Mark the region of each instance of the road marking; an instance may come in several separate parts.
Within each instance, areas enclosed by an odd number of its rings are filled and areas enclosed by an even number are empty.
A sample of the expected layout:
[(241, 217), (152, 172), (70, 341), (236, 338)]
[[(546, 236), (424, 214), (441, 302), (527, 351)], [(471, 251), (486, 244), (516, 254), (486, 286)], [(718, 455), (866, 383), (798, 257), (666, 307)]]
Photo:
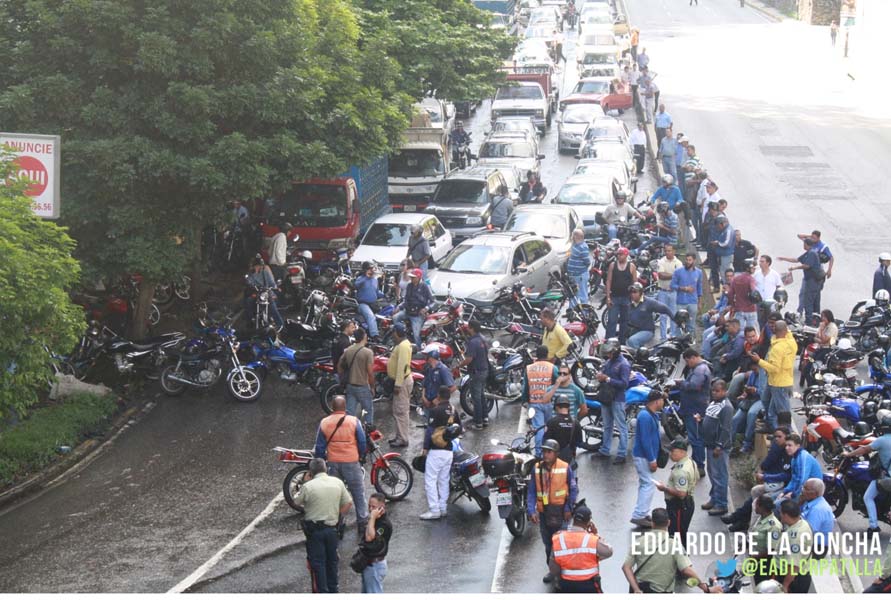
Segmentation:
[(248, 535), (264, 520), (272, 513), (283, 499), (283, 495), (278, 492), (262, 512), (246, 527), (225, 546), (212, 557), (192, 573), (168, 591), (167, 593), (181, 593), (186, 591), (197, 582), (218, 563)]
[[(499, 544), (490, 592), (493, 593), (503, 593), (503, 588), (504, 571), (511, 544), (513, 537), (505, 526), (502, 530), (501, 538)], [(517, 433), (524, 433), (525, 427), (525, 423), (526, 411), (521, 409), (518, 422)]]

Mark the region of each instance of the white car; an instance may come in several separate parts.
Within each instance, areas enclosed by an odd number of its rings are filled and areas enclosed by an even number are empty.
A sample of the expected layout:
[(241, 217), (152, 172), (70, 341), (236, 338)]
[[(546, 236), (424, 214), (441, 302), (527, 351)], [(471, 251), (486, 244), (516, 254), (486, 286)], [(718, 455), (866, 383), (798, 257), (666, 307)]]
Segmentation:
[(514, 165), (520, 172), (532, 171), (538, 174), (540, 170), (540, 162), (545, 156), (539, 153), (537, 140), (531, 139), (523, 132), (507, 132), (501, 134), (493, 135), (486, 139), (481, 145), (478, 151), (478, 165), (487, 167), (494, 163), (502, 164), (506, 163)]
[(370, 226), (350, 259), (351, 269), (358, 272), (363, 261), (375, 261), (388, 271), (395, 271), (399, 269), (399, 264), (407, 256), (410, 234), (410, 228), (415, 225), (420, 225), (423, 229), (423, 234), (428, 241), (433, 259), (438, 263), (450, 252), (453, 246), (452, 237), (436, 216), (430, 214), (412, 213), (392, 213), (380, 217)]
[(586, 158), (592, 158), (610, 160), (618, 160), (624, 162), (630, 173), (636, 173), (636, 165), (634, 159), (633, 153), (627, 144), (616, 138), (604, 138), (586, 142), (580, 151), (580, 156)]
[(583, 175), (608, 174), (616, 178), (623, 190), (625, 190), (629, 197), (633, 199), (633, 195), (636, 191), (638, 178), (632, 174), (624, 160), (618, 160), (603, 158), (593, 158), (589, 159), (582, 159), (578, 163), (572, 175)]
[[(629, 140), (630, 134), (624, 122), (618, 119), (611, 117), (597, 118), (584, 133), (584, 142), (605, 139), (619, 140), (631, 150)], [(583, 159), (585, 154), (582, 154)]]
[(583, 134), (587, 128), (596, 118), (604, 116), (604, 112), (600, 105), (593, 104), (568, 105), (557, 120), (558, 128), (558, 152), (563, 152), (567, 150), (576, 150), (581, 146)]
[(613, 202), (617, 184), (614, 177), (602, 174), (570, 175), (551, 202), (555, 204), (566, 205), (574, 209), (582, 221), (586, 236), (595, 236), (600, 231), (597, 222), (597, 215), (601, 213)]
[(553, 28), (559, 28), (559, 25), (562, 20), (562, 16), (556, 8), (552, 6), (543, 6), (533, 9), (530, 13), (528, 26), (549, 26)]
[(525, 116), (531, 118), (537, 128), (542, 131), (549, 125), (551, 120), (549, 98), (538, 82), (518, 81), (498, 88), (491, 106), (491, 118), (493, 122), (502, 116)]
[(487, 135), (492, 135), (507, 132), (521, 131), (527, 133), (531, 139), (538, 139), (539, 131), (530, 117), (524, 116), (502, 116), (493, 124), (492, 129)]

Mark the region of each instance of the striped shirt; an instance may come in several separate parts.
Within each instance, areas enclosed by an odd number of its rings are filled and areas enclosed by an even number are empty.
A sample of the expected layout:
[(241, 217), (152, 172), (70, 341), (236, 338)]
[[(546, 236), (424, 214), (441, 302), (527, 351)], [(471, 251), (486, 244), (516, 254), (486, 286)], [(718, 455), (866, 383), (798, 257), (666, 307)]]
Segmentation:
[(587, 272), (590, 268), (591, 262), (590, 252), (586, 243), (584, 241), (572, 245), (571, 249), (571, 253), (567, 263), (567, 273), (572, 276), (577, 276)]

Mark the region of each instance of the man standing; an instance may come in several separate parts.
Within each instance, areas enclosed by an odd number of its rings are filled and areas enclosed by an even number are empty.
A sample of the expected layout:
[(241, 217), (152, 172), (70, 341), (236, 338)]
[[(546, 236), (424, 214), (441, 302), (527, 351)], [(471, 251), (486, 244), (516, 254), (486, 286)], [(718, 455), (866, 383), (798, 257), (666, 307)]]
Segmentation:
[(368, 261), (362, 263), (362, 273), (356, 279), (354, 283), (356, 293), (357, 309), (365, 322), (367, 332), (371, 338), (376, 339), (379, 333), (375, 315), (378, 311), (377, 301), (384, 296), (380, 290), (379, 279), (375, 272), (374, 265)]
[(339, 520), (352, 506), (352, 498), (341, 480), (327, 475), (327, 468), (324, 458), (313, 458), (308, 464), (308, 480), (301, 486), (294, 503), (303, 510), (307, 557), (313, 593), (338, 593), (338, 550), (339, 539), (336, 528)]
[(804, 253), (797, 258), (783, 257), (777, 257), (781, 261), (797, 263), (795, 266), (789, 267), (789, 271), (796, 270), (802, 270), (804, 275), (800, 290), (798, 311), (803, 317), (806, 323), (810, 323), (820, 311), (820, 296), (826, 277), (826, 273), (823, 269), (819, 256), (815, 249), (814, 241), (810, 238), (803, 239)]
[(631, 71), (629, 75), (629, 80), (634, 108), (636, 111), (641, 105), (641, 100), (639, 92), (639, 83), (641, 75), (636, 60), (632, 65)]
[(733, 256), (735, 248), (735, 235), (727, 217), (723, 215), (720, 215), (715, 218), (713, 227), (711, 231), (710, 251), (713, 255), (715, 259), (715, 268), (713, 268), (711, 274), (712, 285), (716, 292), (720, 283), (718, 274), (732, 268)]
[(821, 478), (811, 478), (804, 483), (801, 495), (801, 517), (808, 522), (814, 535), (814, 543), (822, 547), (822, 551), (814, 550), (815, 558), (822, 558), (825, 554), (826, 547), (829, 542), (829, 535), (834, 531), (836, 522), (833, 510), (824, 497), (825, 485)]
[(327, 460), (328, 473), (344, 481), (351, 494), (355, 506), (359, 538), (364, 534), (368, 516), (368, 511), (364, 493), (364, 470), (359, 466), (359, 461), (364, 458), (366, 451), (366, 435), (358, 418), (346, 414), (346, 397), (339, 395), (332, 399), (332, 413), (320, 421), (315, 446), (315, 456)]
[(629, 138), (629, 142), (632, 146), (634, 155), (636, 168), (635, 172), (639, 175), (643, 173), (645, 165), (645, 160), (647, 149), (647, 140), (645, 130), (645, 123), (639, 122), (637, 128), (632, 131)]
[(389, 440), (390, 446), (395, 448), (408, 446), (409, 430), (410, 399), (414, 383), (412, 378), (410, 365), (412, 354), (412, 347), (406, 336), (405, 326), (397, 322), (393, 327), (393, 336), (396, 344), (391, 353), (387, 366), (388, 376), (394, 380), (394, 386), (392, 408), (396, 431), (395, 437)]
[(353, 344), (353, 336), (357, 329), (356, 322), (350, 319), (345, 319), (340, 322), (340, 333), (332, 342), (331, 350), (332, 364), (339, 365), (340, 359), (347, 348)]
[(733, 439), (731, 429), (731, 422), (733, 414), (733, 408), (726, 396), (726, 383), (719, 379), (713, 382), (711, 388), (711, 401), (705, 411), (701, 426), (701, 433), (707, 456), (707, 470), (711, 487), (708, 501), (701, 506), (711, 516), (725, 515), (728, 511), (729, 459), (729, 453), (732, 447)]
[(655, 334), (655, 319), (657, 314), (672, 318), (675, 314), (665, 305), (655, 300), (645, 297), (643, 293), (643, 286), (638, 282), (634, 282), (629, 289), (630, 301), (628, 322), (629, 336), (626, 343), (633, 349), (639, 349), (652, 340)]
[(552, 537), (552, 557), (549, 562), (550, 574), (553, 578), (557, 578), (559, 591), (565, 593), (603, 593), (598, 562), (613, 556), (613, 548), (598, 536), (597, 528), (591, 520), (592, 512), (584, 503), (580, 503), (572, 513), (572, 522), (566, 530), (555, 533)]
[[(672, 314), (677, 310), (677, 292), (671, 289), (671, 282), (674, 272), (683, 266), (681, 262), (675, 255), (675, 248), (673, 244), (668, 243), (663, 246), (664, 255), (658, 260), (657, 265), (656, 274), (658, 279), (657, 284), (659, 288), (656, 300), (668, 307)], [(660, 331), (662, 340), (667, 339), (669, 330), (669, 317), (667, 315), (660, 317)], [(671, 323), (671, 329), (675, 330), (675, 325)]]
[(421, 520), (436, 520), (446, 516), (450, 489), (450, 476), (453, 459), (452, 441), (457, 435), (449, 428), (455, 426), (460, 430), (460, 425), (454, 414), (449, 400), (451, 393), (448, 387), (441, 386), (437, 395), (436, 402), (429, 410), (422, 454), (426, 456), (424, 476), (425, 488), (428, 504), (428, 511), (420, 515)]
[(411, 328), (414, 343), (420, 345), (421, 341), (421, 329), (429, 308), (434, 302), (434, 297), (428, 286), (422, 279), (423, 275), (421, 269), (415, 268), (410, 272), (410, 282), (406, 287), (403, 296), (403, 302), (396, 307), (398, 311), (393, 317), (393, 323), (402, 323), (407, 319)]
[(503, 228), (506, 224), (513, 210), (513, 203), (506, 186), (502, 184), (499, 187), (497, 193), (492, 200), (491, 207), (492, 205), (490, 220), (492, 227), (499, 229)]
[(470, 394), (474, 409), (473, 417), (474, 421), (473, 428), (479, 430), (488, 425), (489, 421), (484, 394), (489, 365), (488, 356), (488, 345), (480, 333), (481, 327), (479, 322), (474, 319), (469, 322), (468, 327), (471, 337), (467, 340), (464, 360), (459, 364), (459, 368), (468, 367)]
[(676, 161), (677, 143), (673, 136), (671, 127), (665, 128), (665, 134), (659, 143), (657, 155), (657, 159), (661, 159), (664, 173), (669, 174), (677, 181)]
[(803, 241), (804, 239), (809, 237), (814, 243), (814, 249), (820, 257), (820, 262), (828, 265), (825, 269), (827, 279), (831, 278), (834, 265), (834, 257), (828, 245), (822, 241), (822, 235), (820, 230), (813, 230), (810, 235), (806, 234), (798, 234), (798, 238)]
[(733, 260), (733, 270), (737, 273), (749, 271), (748, 266), (749, 261), (755, 267), (758, 258), (759, 250), (751, 241), (743, 239), (741, 230), (737, 228), (734, 232), (735, 236), (735, 246)]
[(667, 131), (672, 128), (673, 122), (670, 114), (666, 112), (664, 103), (658, 105), (658, 111), (654, 117), (654, 125), (657, 137), (657, 147), (661, 144), (663, 138), (668, 135)]
[(569, 258), (566, 265), (566, 271), (570, 278), (574, 281), (578, 288), (576, 296), (574, 300), (571, 304), (587, 304), (589, 300), (589, 273), (591, 265), (591, 254), (584, 237), (584, 231), (580, 228), (576, 228), (572, 234), (572, 244)]
[(431, 256), (431, 252), (429, 244), (426, 238), (423, 234), (423, 228), (419, 225), (412, 225), (410, 231), (410, 235), (406, 257), (411, 259), (415, 265), (419, 267), (422, 272), (422, 279), (427, 277), (428, 261)]
[(657, 460), (660, 449), (661, 441), (658, 413), (662, 410), (664, 399), (662, 392), (653, 389), (648, 397), (645, 409), (638, 414), (632, 456), (639, 478), (637, 500), (630, 522), (639, 527), (649, 528), (654, 525), (648, 515), (655, 490), (655, 485), (651, 475), (657, 471)]
[(773, 298), (774, 292), (779, 288), (783, 287), (781, 276), (776, 270), (772, 269), (772, 258), (768, 255), (762, 254), (758, 259), (759, 269), (753, 274), (756, 281), (756, 288), (764, 301)]
[[(855, 458), (876, 451), (882, 468), (882, 477), (886, 477), (891, 468), (891, 417), (885, 416), (876, 425), (876, 433), (881, 436), (867, 445), (863, 445), (851, 452), (842, 453), (845, 458)], [(878, 495), (878, 480), (873, 479), (862, 496), (866, 506), (869, 525), (868, 532), (876, 534), (881, 533), (878, 524), (878, 513), (876, 503), (876, 499)]]
[(745, 262), (745, 271), (737, 273), (731, 281), (728, 297), (728, 302), (733, 314), (742, 327), (758, 327), (758, 321), (757, 308), (753, 294), (757, 289), (757, 282), (754, 277), (755, 265), (754, 261), (750, 259)]
[(286, 234), (294, 227), (289, 223), (284, 223), (279, 229), (277, 233), (271, 237), (269, 253), (269, 265), (276, 280), (283, 280), (287, 264), (287, 239)]
[(363, 329), (357, 328), (354, 334), (354, 344), (346, 349), (337, 364), (340, 381), (345, 383), (347, 414), (359, 417), (362, 410), (367, 411), (366, 423), (374, 423), (373, 391), (375, 384), (373, 369), (374, 356), (372, 351), (366, 347), (367, 337)]
[(582, 432), (579, 423), (570, 416), (570, 408), (571, 400), (569, 396), (561, 394), (554, 399), (555, 415), (548, 420), (544, 431), (546, 439), (551, 439), (557, 442), (560, 447), (558, 458), (571, 465), (575, 458), (577, 444), (582, 439)]
[(614, 338), (618, 334), (619, 343), (623, 343), (627, 338), (627, 325), (630, 306), (630, 296), (629, 291), (631, 284), (637, 280), (637, 270), (635, 264), (629, 260), (629, 249), (620, 246), (616, 253), (616, 259), (608, 268), (605, 286), (606, 301), (609, 308), (607, 317), (606, 330), (606, 338)]
[(554, 384), (548, 388), (545, 398), (549, 401), (553, 401), (555, 409), (559, 400), (564, 399), (568, 400), (569, 414), (575, 422), (587, 415), (588, 409), (584, 393), (578, 386), (573, 383), (568, 365), (561, 365), (557, 371), (558, 375)]
[(457, 390), (452, 373), (446, 365), (441, 362), (439, 350), (436, 346), (432, 345), (424, 348), (423, 353), (426, 357), (426, 363), (423, 370), (424, 379), (423, 383), (425, 407), (428, 409), (436, 402), (441, 386), (445, 386), (452, 393)]
[[(553, 410), (551, 400), (547, 393), (548, 389), (558, 380), (558, 369), (548, 358), (548, 350), (546, 346), (541, 345), (536, 348), (536, 361), (526, 367), (525, 394), (530, 408), (534, 408), (535, 413), (532, 418), (531, 427), (536, 430), (546, 424), (551, 417)], [(541, 443), (544, 438), (544, 430), (542, 429), (535, 435), (535, 456), (541, 456)], [(563, 371), (569, 372), (568, 366), (562, 366)]]
[(641, 69), (647, 68), (649, 63), (650, 59), (646, 52), (646, 48), (645, 47), (640, 50), (637, 56), (637, 63)]
[(568, 334), (562, 326), (557, 323), (554, 311), (550, 308), (543, 308), (540, 314), (540, 317), (543, 329), (542, 338), (542, 344), (548, 348), (548, 359), (556, 363), (565, 358), (568, 353), (572, 341)]
[(360, 546), (363, 553), (369, 560), (369, 564), (362, 573), (362, 593), (383, 593), (383, 582), (387, 573), (387, 565), (386, 558), (392, 533), (392, 525), (386, 513), (386, 500), (383, 494), (376, 492), (369, 497), (369, 519), (364, 538)]
[(780, 519), (785, 527), (777, 547), (786, 551), (774, 557), (774, 562), (785, 563), (787, 575), (780, 580), (785, 593), (802, 594), (808, 593), (811, 585), (811, 573), (806, 569), (802, 572), (800, 564), (807, 564), (811, 552), (805, 552), (804, 548), (810, 548), (813, 539), (810, 527), (806, 521), (802, 519), (799, 505), (794, 500), (784, 500), (780, 506)]
[(603, 422), (602, 441), (598, 456), (609, 458), (611, 449), (614, 426), (619, 428), (619, 445), (613, 464), (625, 464), (627, 449), (628, 428), (626, 420), (625, 401), (625, 393), (629, 386), (631, 366), (621, 353), (620, 345), (615, 338), (610, 338), (603, 345), (603, 354), (609, 358), (604, 364), (601, 372), (595, 375), (601, 386), (607, 386), (606, 392), (599, 395), (601, 402), (601, 414)]
[[(668, 531), (670, 536), (680, 535), (681, 543), (686, 549), (687, 541), (687, 533), (695, 508), (693, 493), (699, 478), (696, 467), (687, 454), (687, 440), (678, 437), (670, 444), (670, 458), (675, 463), (671, 468), (668, 483), (658, 482), (654, 484), (658, 490), (664, 492), (669, 521)], [(654, 519), (654, 528), (656, 523)]]
[[(562, 529), (565, 522), (571, 518), (571, 512), (577, 498), (578, 490), (571, 466), (558, 458), (559, 445), (556, 441), (548, 439), (542, 443), (542, 459), (535, 464), (527, 491), (527, 517), (533, 523), (539, 525), (540, 533), (546, 551), (546, 564), (550, 561), (553, 535)], [(543, 578), (543, 583), (552, 583), (555, 578), (549, 571)]]
[(891, 253), (884, 252), (879, 255), (879, 265), (874, 274), (872, 290), (872, 297), (874, 297), (878, 291), (883, 289), (891, 293), (891, 272), (888, 271), (891, 266)]
[(675, 380), (675, 385), (680, 391), (680, 405), (678, 413), (683, 419), (692, 448), (692, 457), (698, 468), (700, 477), (705, 476), (705, 454), (704, 443), (701, 435), (700, 424), (710, 398), (711, 374), (709, 366), (702, 358), (699, 352), (693, 348), (687, 348), (682, 355), (687, 368), (687, 375), (685, 380)]
[(630, 35), (630, 50), (632, 61), (635, 65), (637, 62), (638, 51), (637, 53), (639, 42), (640, 30), (636, 27), (632, 27)]
[(759, 366), (765, 370), (768, 376), (767, 397), (764, 401), (769, 425), (772, 431), (779, 424), (791, 424), (790, 398), (794, 381), (794, 365), (797, 354), (797, 344), (785, 321), (780, 320), (775, 323), (769, 350), (766, 359), (761, 359), (758, 354), (753, 352), (749, 355), (751, 359), (758, 362)]
[[(695, 336), (695, 325), (702, 294), (702, 271), (695, 266), (696, 256), (695, 252), (686, 252), (683, 268), (674, 270), (671, 281), (671, 288), (676, 294), (676, 305), (678, 310), (682, 309), (687, 311), (689, 318), (684, 325), (684, 332)], [(673, 335), (680, 335), (680, 327), (677, 325), (673, 325)]]

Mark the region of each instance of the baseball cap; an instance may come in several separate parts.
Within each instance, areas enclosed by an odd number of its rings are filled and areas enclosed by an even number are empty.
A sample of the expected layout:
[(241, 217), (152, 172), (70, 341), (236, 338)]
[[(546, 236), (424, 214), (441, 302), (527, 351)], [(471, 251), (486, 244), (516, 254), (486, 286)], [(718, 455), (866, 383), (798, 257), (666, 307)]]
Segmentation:
[(410, 272), (410, 276), (413, 277), (420, 279), (423, 277), (423, 273), (421, 269), (415, 268)]
[(573, 520), (583, 523), (589, 521), (592, 517), (592, 513), (589, 507), (584, 504), (580, 504), (576, 506), (573, 512)]
[(571, 402), (568, 396), (561, 394), (556, 398), (554, 402), (555, 406), (570, 406)]
[(617, 255), (622, 256), (628, 256), (630, 252), (629, 252), (628, 248), (622, 247), (620, 247), (617, 251)]
[(435, 346), (426, 346), (421, 352), (426, 355), (435, 359), (440, 359), (440, 354), (439, 349)]
[(688, 450), (688, 442), (686, 438), (678, 437), (671, 442), (670, 447), (671, 449)]
[(395, 331), (401, 335), (405, 335), (406, 331), (406, 329), (405, 325), (401, 322), (397, 322), (393, 327)]

